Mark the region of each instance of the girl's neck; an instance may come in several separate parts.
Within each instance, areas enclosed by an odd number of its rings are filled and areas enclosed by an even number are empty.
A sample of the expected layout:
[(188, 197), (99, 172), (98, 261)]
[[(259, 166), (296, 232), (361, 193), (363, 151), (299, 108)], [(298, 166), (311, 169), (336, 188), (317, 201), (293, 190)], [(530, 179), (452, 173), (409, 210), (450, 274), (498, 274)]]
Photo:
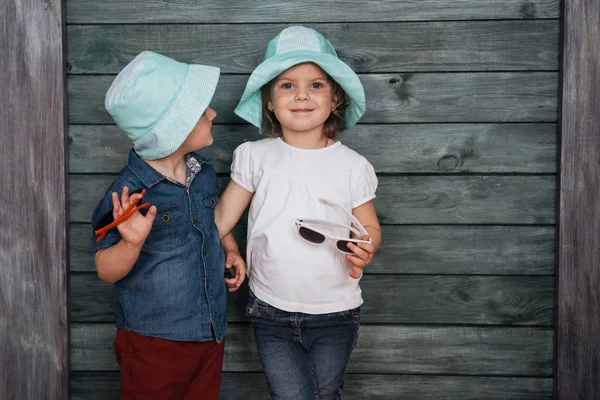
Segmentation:
[(286, 143), (291, 146), (303, 149), (319, 149), (324, 148), (330, 145), (334, 141), (332, 141), (323, 135), (322, 131), (314, 133), (298, 133), (286, 132), (284, 131), (280, 138)]
[(175, 153), (163, 158), (155, 160), (145, 160), (150, 166), (163, 175), (180, 183), (185, 184), (186, 182), (186, 166), (184, 156), (186, 155), (176, 151)]

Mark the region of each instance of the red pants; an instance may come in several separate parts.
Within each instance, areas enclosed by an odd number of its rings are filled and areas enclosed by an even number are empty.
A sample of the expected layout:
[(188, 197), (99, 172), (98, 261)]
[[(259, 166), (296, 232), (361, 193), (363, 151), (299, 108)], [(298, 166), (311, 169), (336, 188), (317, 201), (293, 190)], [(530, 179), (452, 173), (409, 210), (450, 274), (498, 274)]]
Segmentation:
[(178, 400), (182, 399), (189, 400), (207, 400), (218, 399), (221, 382), (221, 371), (224, 353), (224, 341), (218, 343), (214, 340), (207, 342), (181, 342), (144, 336), (118, 329), (114, 346), (116, 359), (121, 369), (121, 399), (134, 400)]

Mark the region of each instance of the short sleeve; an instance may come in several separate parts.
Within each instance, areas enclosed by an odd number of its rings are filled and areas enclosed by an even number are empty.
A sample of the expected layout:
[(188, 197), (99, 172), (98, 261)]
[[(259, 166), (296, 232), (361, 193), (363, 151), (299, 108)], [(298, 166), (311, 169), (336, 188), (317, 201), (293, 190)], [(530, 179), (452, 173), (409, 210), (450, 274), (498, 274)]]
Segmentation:
[(365, 158), (360, 165), (353, 173), (352, 182), (352, 207), (353, 209), (375, 198), (377, 194), (375, 194), (378, 184), (378, 180), (373, 167)]
[(100, 242), (96, 242), (96, 236), (94, 233), (95, 230), (107, 225), (108, 223), (112, 222), (112, 213), (113, 207), (112, 202), (111, 191), (109, 191), (98, 203), (92, 215), (92, 228), (91, 241), (94, 252), (114, 245), (121, 240), (121, 235), (116, 227), (108, 231), (105, 237)]
[(230, 176), (232, 180), (244, 189), (251, 193), (255, 193), (255, 188), (253, 176), (253, 163), (251, 155), (251, 142), (247, 142), (240, 145), (234, 150)]

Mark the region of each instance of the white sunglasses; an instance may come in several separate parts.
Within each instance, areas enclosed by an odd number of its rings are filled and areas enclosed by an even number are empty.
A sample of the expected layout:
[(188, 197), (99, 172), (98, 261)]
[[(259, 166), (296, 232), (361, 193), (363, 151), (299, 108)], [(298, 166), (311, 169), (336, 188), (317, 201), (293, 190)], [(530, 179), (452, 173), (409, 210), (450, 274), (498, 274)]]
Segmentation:
[(346, 237), (342, 237), (332, 236), (324, 232), (316, 226), (323, 226), (348, 229), (357, 236), (361, 237), (369, 234), (360, 222), (348, 211), (340, 205), (324, 199), (319, 199), (319, 203), (335, 207), (341, 210), (350, 218), (352, 222), (358, 229), (351, 226), (346, 225), (329, 221), (316, 219), (298, 218), (295, 223), (298, 235), (307, 242), (316, 245), (320, 245), (324, 243), (328, 240), (333, 240), (338, 251), (347, 254), (354, 254), (347, 246), (348, 243), (372, 243), (372, 239), (366, 240), (357, 239)]

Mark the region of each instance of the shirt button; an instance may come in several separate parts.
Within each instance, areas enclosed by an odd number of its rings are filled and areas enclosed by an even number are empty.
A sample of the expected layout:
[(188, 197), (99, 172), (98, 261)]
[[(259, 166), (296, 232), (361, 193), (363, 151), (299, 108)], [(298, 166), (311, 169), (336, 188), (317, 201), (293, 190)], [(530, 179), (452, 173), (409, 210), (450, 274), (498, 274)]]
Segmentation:
[(206, 283), (206, 289), (208, 290), (210, 286), (209, 283)]
[(207, 254), (207, 250), (205, 247), (203, 250), (203, 255), (206, 256)]
[(198, 222), (198, 218), (194, 218), (193, 222), (194, 224), (198, 224), (199, 220)]

